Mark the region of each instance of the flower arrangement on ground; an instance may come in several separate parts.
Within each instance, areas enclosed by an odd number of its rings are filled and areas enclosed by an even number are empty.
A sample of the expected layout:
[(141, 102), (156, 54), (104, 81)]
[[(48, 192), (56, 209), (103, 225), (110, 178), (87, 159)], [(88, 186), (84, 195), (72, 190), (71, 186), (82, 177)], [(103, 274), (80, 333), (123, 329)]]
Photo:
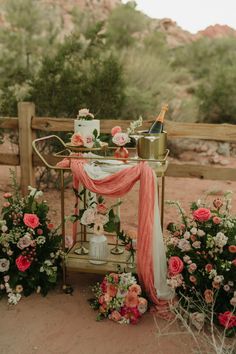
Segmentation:
[(95, 298), (90, 301), (92, 308), (98, 310), (97, 320), (100, 320), (104, 318), (108, 318), (120, 324), (136, 324), (141, 316), (147, 311), (148, 302), (142, 295), (141, 287), (137, 283), (136, 278), (130, 273), (123, 273), (119, 274), (115, 273), (107, 274), (100, 285), (99, 283), (94, 287), (92, 288)]
[(45, 201), (39, 201), (37, 200), (43, 193), (29, 186), (29, 195), (25, 197), (20, 197), (14, 177), (13, 175), (14, 185), (14, 193), (4, 193), (5, 202), (3, 203), (2, 216), (0, 222), (0, 297), (7, 293), (9, 304), (16, 304), (20, 299), (22, 294), (28, 295), (35, 291), (44, 295), (56, 284), (60, 268), (60, 264), (62, 253), (61, 248), (61, 236), (59, 236), (47, 216), (48, 210), (49, 209)]
[(191, 204), (191, 216), (188, 217), (178, 202), (168, 202), (177, 206), (181, 215), (182, 221), (180, 224), (170, 223), (167, 228), (170, 234), (167, 242), (168, 270), (168, 282), (171, 287), (175, 289), (178, 294), (190, 304), (189, 310), (197, 315), (199, 308), (198, 304), (203, 300), (205, 304), (206, 309), (212, 308), (213, 312), (214, 321), (222, 326), (226, 329), (228, 334), (236, 331), (236, 236), (236, 217), (230, 216), (230, 199), (228, 193), (223, 200), (218, 198), (214, 200), (212, 206), (202, 205), (200, 201)]

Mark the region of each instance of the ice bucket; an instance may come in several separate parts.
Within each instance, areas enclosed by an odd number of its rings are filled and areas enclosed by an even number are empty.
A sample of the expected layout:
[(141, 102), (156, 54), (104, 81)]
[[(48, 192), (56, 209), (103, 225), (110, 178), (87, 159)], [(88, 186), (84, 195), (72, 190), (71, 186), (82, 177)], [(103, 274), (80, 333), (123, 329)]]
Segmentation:
[[(168, 132), (164, 131), (161, 133), (154, 134), (152, 133), (148, 133), (148, 131), (141, 131), (138, 133), (142, 136), (138, 139), (137, 147), (137, 151), (138, 155), (140, 158), (149, 159), (152, 157), (152, 151), (153, 153), (153, 157), (158, 160), (158, 159), (162, 159), (166, 156), (167, 146), (167, 133)], [(155, 136), (159, 138), (151, 142), (149, 139), (145, 138), (147, 136)]]

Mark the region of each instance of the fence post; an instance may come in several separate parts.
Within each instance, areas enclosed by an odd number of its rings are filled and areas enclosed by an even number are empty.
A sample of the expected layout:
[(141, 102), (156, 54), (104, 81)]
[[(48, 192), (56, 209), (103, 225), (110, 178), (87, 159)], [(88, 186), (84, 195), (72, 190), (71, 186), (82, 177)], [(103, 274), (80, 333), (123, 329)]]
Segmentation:
[(20, 183), (23, 196), (28, 194), (28, 185), (34, 186), (35, 182), (33, 167), (33, 157), (32, 142), (32, 138), (31, 121), (33, 116), (35, 116), (35, 107), (34, 103), (30, 102), (19, 102), (18, 105), (19, 132), (19, 145), (21, 178)]

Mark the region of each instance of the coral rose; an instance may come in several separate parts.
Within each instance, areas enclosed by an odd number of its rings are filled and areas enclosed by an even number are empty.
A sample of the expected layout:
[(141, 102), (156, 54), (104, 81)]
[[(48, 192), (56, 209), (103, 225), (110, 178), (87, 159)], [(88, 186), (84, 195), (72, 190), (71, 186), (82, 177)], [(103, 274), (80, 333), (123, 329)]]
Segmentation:
[(172, 276), (176, 275), (182, 272), (184, 265), (181, 259), (177, 256), (173, 256), (169, 258), (168, 263), (169, 274)]
[(111, 135), (114, 136), (116, 134), (121, 132), (122, 130), (120, 126), (116, 126), (112, 128), (111, 131)]
[(82, 135), (78, 133), (76, 133), (72, 135), (71, 139), (71, 143), (76, 146), (83, 146), (84, 144), (84, 140)]
[(194, 219), (200, 222), (205, 222), (209, 220), (211, 216), (211, 213), (209, 209), (205, 208), (199, 208), (193, 212), (193, 215)]
[(132, 284), (129, 288), (129, 292), (133, 292), (137, 294), (138, 295), (142, 294), (141, 293), (141, 287), (137, 284)]
[(111, 316), (110, 314), (109, 318), (116, 322), (119, 321), (120, 321), (122, 316), (121, 315), (118, 311), (114, 310), (113, 312), (112, 310)]
[(107, 294), (111, 297), (115, 297), (117, 293), (117, 286), (113, 284), (107, 284)]
[(206, 302), (207, 303), (209, 304), (213, 302), (213, 291), (209, 289), (206, 289), (204, 293), (204, 297)]
[(234, 245), (230, 245), (229, 248), (228, 248), (230, 253), (236, 253), (236, 246)]
[(24, 214), (24, 216), (23, 220), (25, 225), (33, 229), (34, 229), (40, 225), (39, 219), (37, 215), (35, 214), (26, 214), (28, 213)]
[(134, 292), (128, 292), (128, 293), (125, 298), (125, 305), (128, 307), (137, 307), (139, 302), (139, 300), (137, 294)]
[(236, 326), (236, 317), (232, 312), (228, 311), (227, 311), (223, 313), (220, 313), (218, 317), (219, 323), (227, 329), (232, 328)]
[(30, 267), (31, 263), (27, 258), (21, 255), (16, 259), (16, 265), (19, 270), (19, 271), (24, 272)]

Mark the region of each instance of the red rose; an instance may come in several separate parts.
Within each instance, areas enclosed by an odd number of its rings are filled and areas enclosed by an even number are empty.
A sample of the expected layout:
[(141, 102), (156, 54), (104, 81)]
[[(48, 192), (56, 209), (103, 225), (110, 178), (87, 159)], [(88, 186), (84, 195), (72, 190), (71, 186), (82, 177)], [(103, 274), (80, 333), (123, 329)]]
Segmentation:
[(19, 270), (19, 271), (23, 272), (25, 271), (30, 267), (31, 263), (27, 258), (21, 255), (16, 259), (16, 265)]
[(236, 317), (232, 312), (228, 311), (227, 311), (223, 313), (220, 313), (218, 317), (219, 323), (227, 329), (231, 328), (236, 326)]
[(169, 274), (172, 276), (176, 275), (182, 272), (184, 265), (181, 259), (177, 256), (173, 256), (169, 258), (168, 262)]
[(24, 218), (23, 220), (26, 226), (27, 226), (33, 229), (39, 226), (40, 223), (39, 220), (38, 216), (34, 214), (26, 214), (28, 213), (24, 214)]
[(194, 219), (200, 222), (204, 222), (209, 220), (211, 216), (211, 213), (209, 209), (205, 208), (200, 208), (196, 210), (193, 213), (193, 215)]

